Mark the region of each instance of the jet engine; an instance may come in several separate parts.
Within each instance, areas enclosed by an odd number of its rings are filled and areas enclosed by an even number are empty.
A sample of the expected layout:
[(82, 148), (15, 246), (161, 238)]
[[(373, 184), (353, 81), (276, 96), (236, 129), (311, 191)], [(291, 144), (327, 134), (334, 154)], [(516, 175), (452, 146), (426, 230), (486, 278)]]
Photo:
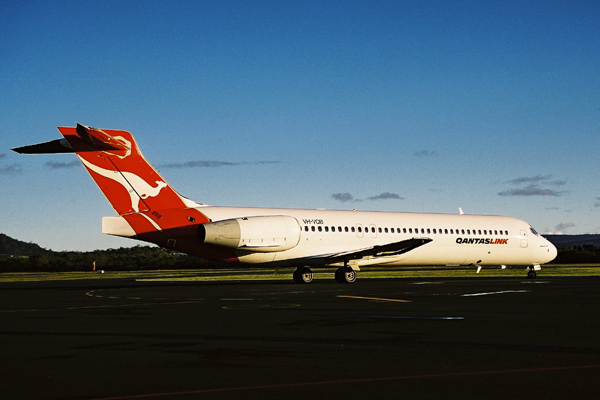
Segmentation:
[(253, 216), (248, 217), (224, 220), (202, 224), (198, 226), (198, 236), (201, 242), (229, 248), (259, 252), (272, 252), (288, 250), (295, 247), (299, 243), (301, 229), (297, 220), (290, 216)]

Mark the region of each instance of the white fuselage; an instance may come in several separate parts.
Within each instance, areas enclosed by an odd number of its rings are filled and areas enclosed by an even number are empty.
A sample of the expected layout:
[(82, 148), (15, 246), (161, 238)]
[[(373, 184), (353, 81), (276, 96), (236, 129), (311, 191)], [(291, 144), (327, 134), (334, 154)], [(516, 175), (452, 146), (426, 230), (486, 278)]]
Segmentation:
[(332, 254), (340, 254), (415, 238), (432, 239), (429, 243), (400, 255), (377, 257), (366, 257), (352, 262), (355, 267), (380, 264), (397, 265), (537, 265), (554, 260), (558, 251), (549, 241), (537, 234), (529, 224), (516, 218), (496, 216), (456, 214), (412, 213), (349, 211), (292, 209), (244, 208), (202, 206), (197, 208), (213, 222), (232, 219), (265, 216), (283, 216), (292, 217), (299, 223), (300, 235), (297, 245), (283, 251), (257, 252), (246, 250), (235, 250), (239, 261), (243, 263), (291, 263), (295, 261), (304, 263), (312, 258), (319, 259)]

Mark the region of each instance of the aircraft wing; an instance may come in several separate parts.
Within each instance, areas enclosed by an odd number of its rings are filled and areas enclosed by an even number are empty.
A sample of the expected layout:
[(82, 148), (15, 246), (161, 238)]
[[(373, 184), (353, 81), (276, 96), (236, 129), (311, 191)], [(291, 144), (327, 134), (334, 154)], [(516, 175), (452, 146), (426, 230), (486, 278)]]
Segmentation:
[(324, 263), (328, 264), (345, 261), (362, 259), (368, 257), (385, 257), (401, 255), (417, 248), (434, 240), (430, 238), (413, 238), (397, 242), (381, 245), (372, 246), (356, 250), (321, 255), (310, 257), (306, 260), (312, 263)]

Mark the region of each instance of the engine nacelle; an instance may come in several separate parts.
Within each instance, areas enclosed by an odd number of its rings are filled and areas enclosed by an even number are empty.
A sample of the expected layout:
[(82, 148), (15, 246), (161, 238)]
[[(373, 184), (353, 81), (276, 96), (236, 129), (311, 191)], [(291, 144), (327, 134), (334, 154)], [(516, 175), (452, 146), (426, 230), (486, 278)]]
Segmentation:
[(236, 249), (258, 252), (274, 252), (287, 250), (299, 245), (301, 228), (297, 220), (290, 216), (253, 216), (249, 217), (218, 221), (203, 224), (198, 227), (198, 237), (204, 243)]

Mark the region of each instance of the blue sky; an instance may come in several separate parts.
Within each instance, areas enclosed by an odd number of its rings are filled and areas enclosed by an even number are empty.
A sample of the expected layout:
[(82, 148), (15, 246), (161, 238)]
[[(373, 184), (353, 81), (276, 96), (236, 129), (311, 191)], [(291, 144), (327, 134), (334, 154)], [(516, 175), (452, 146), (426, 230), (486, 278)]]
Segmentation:
[(133, 133), (146, 157), (180, 193), (199, 202), (216, 205), (430, 212), (459, 212), (508, 215), (526, 220), (541, 232), (600, 233), (600, 188), (598, 182), (600, 137), (600, 4), (595, 1), (339, 1), (25, 1), (0, 2), (0, 186), (0, 232), (55, 250), (87, 250), (134, 245), (133, 241), (101, 235), (101, 217), (115, 213), (73, 155), (19, 156), (9, 148), (60, 138), (55, 126), (73, 126), (75, 121), (102, 128), (127, 130)]

